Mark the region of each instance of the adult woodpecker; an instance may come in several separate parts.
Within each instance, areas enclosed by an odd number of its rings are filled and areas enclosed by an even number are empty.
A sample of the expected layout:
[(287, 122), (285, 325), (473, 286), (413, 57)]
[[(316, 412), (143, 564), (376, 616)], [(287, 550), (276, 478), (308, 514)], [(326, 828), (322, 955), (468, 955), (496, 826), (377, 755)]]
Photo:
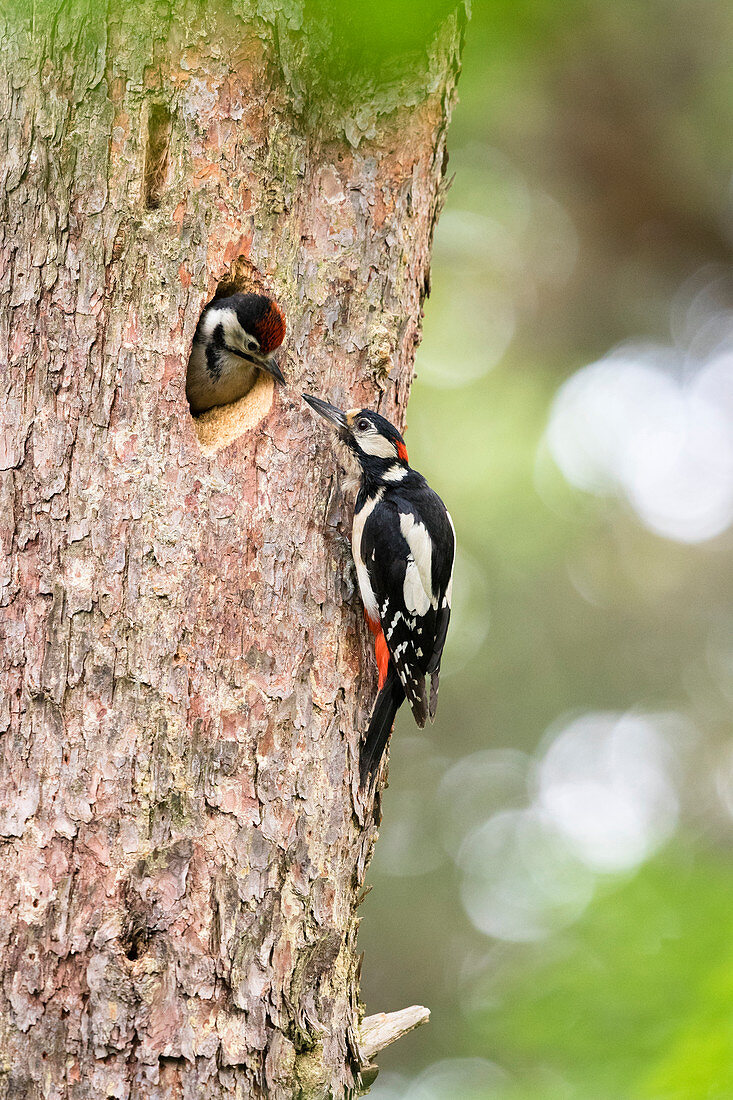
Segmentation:
[[(435, 716), (441, 658), (449, 622), (455, 540), (453, 524), (443, 502), (420, 474), (409, 466), (406, 446), (400, 433), (382, 415), (364, 408), (344, 412), (315, 397), (302, 394), (309, 406), (333, 425), (358, 462), (361, 476), (352, 529), (352, 551), (367, 621), (375, 637), (375, 651), (379, 675), (379, 689), (360, 756), (360, 777), (365, 787), (376, 773), (400, 705), (407, 698), (419, 728)], [(431, 678), (429, 695), (426, 686), (426, 676)]]
[(187, 372), (186, 393), (192, 413), (197, 415), (215, 406), (230, 403), (247, 393), (254, 384), (258, 370), (267, 371), (282, 385), (285, 379), (272, 354), (282, 344), (285, 333), (285, 318), (274, 300), (265, 295), (236, 293), (228, 297), (216, 299), (206, 306), (197, 325)]

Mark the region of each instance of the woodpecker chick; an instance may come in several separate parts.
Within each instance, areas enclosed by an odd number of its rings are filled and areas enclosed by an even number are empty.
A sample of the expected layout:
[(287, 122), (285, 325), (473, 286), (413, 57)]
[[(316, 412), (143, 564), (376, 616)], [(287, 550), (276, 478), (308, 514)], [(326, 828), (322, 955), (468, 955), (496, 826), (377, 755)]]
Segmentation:
[[(443, 503), (421, 474), (409, 467), (406, 445), (400, 433), (380, 414), (363, 408), (344, 412), (313, 396), (302, 394), (305, 402), (336, 429), (339, 439), (353, 452), (361, 472), (352, 530), (352, 551), (367, 622), (375, 637), (375, 651), (379, 673), (379, 689), (361, 752), (360, 773), (362, 787), (368, 786), (377, 771), (399, 707), (406, 697), (419, 727), (435, 716), (441, 658), (449, 622), (455, 543), (454, 525)], [(431, 678), (429, 696), (425, 677)]]
[(197, 325), (187, 372), (186, 393), (192, 413), (198, 415), (215, 406), (231, 403), (246, 394), (254, 385), (258, 370), (266, 371), (282, 384), (285, 379), (272, 353), (282, 344), (285, 333), (285, 318), (274, 300), (264, 295), (236, 293), (229, 297), (216, 299), (207, 305)]

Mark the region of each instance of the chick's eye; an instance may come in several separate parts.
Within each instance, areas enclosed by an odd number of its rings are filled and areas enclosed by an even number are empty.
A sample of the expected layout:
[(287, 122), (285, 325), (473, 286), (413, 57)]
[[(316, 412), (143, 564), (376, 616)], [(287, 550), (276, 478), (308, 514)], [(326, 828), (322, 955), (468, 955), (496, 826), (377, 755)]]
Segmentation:
[(357, 426), (360, 431), (367, 431), (370, 427), (370, 422), (366, 418), (362, 418), (358, 421)]

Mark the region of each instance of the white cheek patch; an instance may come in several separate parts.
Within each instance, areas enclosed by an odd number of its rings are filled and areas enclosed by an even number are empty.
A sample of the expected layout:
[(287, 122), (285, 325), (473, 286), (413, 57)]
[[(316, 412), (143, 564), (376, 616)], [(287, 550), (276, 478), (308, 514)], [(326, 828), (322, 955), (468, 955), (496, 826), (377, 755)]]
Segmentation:
[[(432, 591), (432, 543), (426, 527), (414, 518), (413, 514), (401, 512), (400, 517), (400, 529), (410, 549), (427, 604), (437, 608), (437, 600)], [(418, 611), (418, 615), (426, 612)], [(413, 609), (408, 603), (408, 608)]]
[(237, 313), (232, 309), (210, 309), (204, 319), (204, 330), (208, 338), (213, 334), (215, 329), (221, 324), (228, 342), (233, 343), (232, 336), (232, 332), (237, 329), (241, 332), (239, 321), (237, 319)]
[(356, 440), (362, 452), (371, 456), (394, 460), (397, 456), (397, 452), (393, 443), (384, 436), (373, 430), (357, 435)]
[(404, 479), (407, 475), (407, 470), (404, 466), (394, 465), (387, 470), (382, 476), (382, 480), (390, 482), (398, 482)]
[(235, 316), (234, 311), (230, 309), (222, 310), (210, 308), (204, 317), (202, 325), (202, 335), (207, 338), (211, 337), (218, 325), (224, 323), (224, 315), (228, 314)]
[(249, 350), (247, 346), (248, 342), (247, 338), (240, 324), (235, 311), (232, 309), (226, 309), (219, 312), (220, 319), (223, 326), (226, 340), (231, 346), (240, 350)]
[(202, 327), (204, 337), (211, 337), (218, 326), (222, 325), (224, 333), (225, 341), (229, 346), (241, 351), (250, 352), (259, 350), (259, 343), (253, 335), (245, 333), (239, 321), (235, 310), (231, 308), (211, 309), (205, 316)]

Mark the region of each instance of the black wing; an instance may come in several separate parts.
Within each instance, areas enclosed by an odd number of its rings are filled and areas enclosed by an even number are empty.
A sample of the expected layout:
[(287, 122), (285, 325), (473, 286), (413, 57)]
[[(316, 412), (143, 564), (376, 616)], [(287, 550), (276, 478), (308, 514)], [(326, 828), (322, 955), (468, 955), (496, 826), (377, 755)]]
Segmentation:
[[(454, 537), (451, 523), (442, 502), (421, 478), (408, 495), (391, 489), (375, 508), (365, 525), (361, 542), (361, 556), (369, 576), (390, 656), (418, 725), (424, 726), (428, 716), (434, 717), (437, 694), (437, 677), (450, 615), (450, 588), (454, 551)], [(427, 696), (425, 678), (429, 673), (433, 680), (430, 702)]]

